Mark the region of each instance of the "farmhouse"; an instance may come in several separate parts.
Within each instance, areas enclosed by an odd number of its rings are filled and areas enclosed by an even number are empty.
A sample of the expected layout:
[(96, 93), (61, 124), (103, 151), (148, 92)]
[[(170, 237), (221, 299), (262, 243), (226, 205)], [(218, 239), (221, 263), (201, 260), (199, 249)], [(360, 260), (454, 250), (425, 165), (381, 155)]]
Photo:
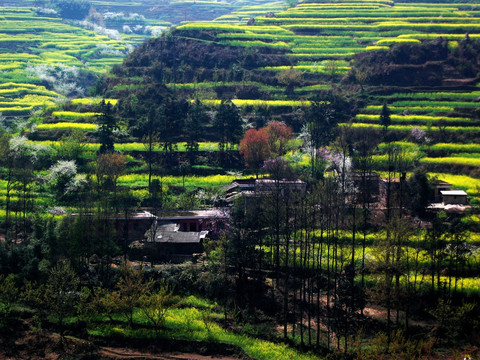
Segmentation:
[(278, 191), (283, 196), (295, 194), (303, 195), (306, 191), (306, 182), (299, 180), (288, 180), (284, 179), (280, 180), (268, 179), (249, 179), (247, 180), (235, 180), (228, 186), (224, 189), (227, 191), (226, 198), (227, 203), (232, 203), (240, 195), (245, 197), (248, 199), (254, 199), (251, 201), (257, 201), (257, 199), (271, 193)]
[(156, 218), (157, 222), (160, 224), (166, 224), (173, 223), (177, 225), (179, 229), (178, 232), (192, 232), (207, 231), (210, 237), (215, 237), (228, 225), (229, 215), (227, 211), (223, 209), (210, 209), (208, 210), (197, 210), (173, 212), (168, 213)]
[(442, 201), (444, 205), (468, 205), (468, 201), (467, 194), (465, 191), (461, 190), (443, 190), (445, 191), (440, 191), (442, 197)]
[(261, 194), (270, 193), (275, 191), (279, 191), (282, 196), (294, 194), (298, 194), (302, 195), (305, 194), (306, 188), (306, 183), (301, 180), (284, 180), (262, 179), (257, 179), (255, 183), (255, 192), (260, 195)]
[(131, 258), (142, 259), (157, 262), (171, 262), (178, 263), (187, 260), (192, 260), (196, 254), (201, 254), (203, 251), (203, 240), (208, 237), (215, 239), (228, 225), (229, 215), (227, 211), (220, 209), (211, 209), (209, 210), (199, 210), (172, 212), (155, 218), (148, 228), (143, 232), (142, 236), (136, 238), (129, 246), (129, 254)]
[(143, 259), (156, 262), (172, 262), (177, 263), (193, 259), (194, 254), (199, 254), (203, 252), (203, 241), (208, 234), (208, 230), (198, 231), (180, 231), (179, 225), (175, 223), (160, 223), (157, 220), (146, 233), (143, 241), (135, 241), (130, 246), (129, 253), (132, 258)]
[(380, 192), (380, 177), (378, 173), (372, 172), (360, 173), (362, 172), (354, 172), (352, 176), (353, 178), (353, 183), (358, 192), (362, 198), (368, 202), (375, 202)]
[(447, 191), (451, 190), (452, 185), (449, 183), (442, 180), (437, 180), (434, 184), (434, 197), (433, 201), (439, 203), (443, 201), (443, 197), (442, 196), (441, 191)]

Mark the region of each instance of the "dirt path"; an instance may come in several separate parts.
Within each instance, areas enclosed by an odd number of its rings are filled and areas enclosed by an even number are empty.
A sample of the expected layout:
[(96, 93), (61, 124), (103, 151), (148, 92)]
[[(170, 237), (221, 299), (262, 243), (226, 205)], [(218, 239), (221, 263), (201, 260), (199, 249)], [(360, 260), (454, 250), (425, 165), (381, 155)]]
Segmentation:
[(156, 353), (146, 353), (126, 348), (121, 348), (103, 347), (99, 350), (99, 354), (105, 359), (130, 359), (128, 360), (136, 359), (140, 360), (141, 359), (170, 360), (238, 360), (238, 358), (219, 356), (206, 356), (195, 354), (178, 352)]

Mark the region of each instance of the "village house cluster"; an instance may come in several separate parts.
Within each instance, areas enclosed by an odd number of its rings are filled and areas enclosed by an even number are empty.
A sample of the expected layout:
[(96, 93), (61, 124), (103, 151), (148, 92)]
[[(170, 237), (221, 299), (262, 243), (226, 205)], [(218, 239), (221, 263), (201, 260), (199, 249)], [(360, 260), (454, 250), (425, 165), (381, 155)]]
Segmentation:
[[(205, 210), (180, 211), (174, 212), (170, 211), (156, 215), (146, 211), (136, 213), (128, 217), (114, 217), (118, 236), (125, 234), (125, 226), (127, 226), (129, 257), (133, 259), (151, 262), (170, 262), (177, 263), (200, 258), (204, 250), (203, 245), (205, 239), (217, 240), (220, 234), (228, 228), (231, 216), (230, 210), (235, 200), (240, 197), (244, 198), (247, 210), (272, 193), (277, 193), (285, 202), (297, 195), (302, 196), (307, 192), (307, 184), (302, 180), (236, 179), (229, 185), (225, 187), (224, 207)], [(354, 186), (359, 194), (367, 195), (366, 201), (374, 208), (380, 211), (384, 207), (388, 191), (392, 197), (400, 195), (405, 180), (401, 177), (389, 179), (382, 178), (375, 172), (365, 174), (355, 173), (352, 178)], [(452, 189), (452, 185), (443, 181), (437, 181), (434, 185), (434, 191), (427, 210), (435, 212), (442, 211), (453, 214), (463, 214), (469, 207), (469, 200), (465, 191), (456, 189)]]

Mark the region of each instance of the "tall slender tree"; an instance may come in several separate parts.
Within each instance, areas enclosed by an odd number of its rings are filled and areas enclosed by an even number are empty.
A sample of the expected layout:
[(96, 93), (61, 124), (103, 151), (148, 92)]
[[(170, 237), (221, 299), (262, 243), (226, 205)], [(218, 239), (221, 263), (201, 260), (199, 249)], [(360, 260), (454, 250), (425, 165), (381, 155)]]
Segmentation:
[(99, 126), (98, 131), (98, 135), (100, 146), (99, 153), (102, 154), (114, 151), (114, 137), (113, 130), (117, 128), (117, 120), (114, 115), (113, 107), (110, 102), (107, 102), (103, 99), (100, 104), (100, 113), (97, 117), (97, 122)]
[(380, 124), (381, 124), (383, 128), (383, 133), (385, 138), (385, 136), (389, 126), (391, 125), (391, 119), (390, 110), (386, 102), (384, 102), (382, 108), (382, 109), (379, 120), (380, 120)]

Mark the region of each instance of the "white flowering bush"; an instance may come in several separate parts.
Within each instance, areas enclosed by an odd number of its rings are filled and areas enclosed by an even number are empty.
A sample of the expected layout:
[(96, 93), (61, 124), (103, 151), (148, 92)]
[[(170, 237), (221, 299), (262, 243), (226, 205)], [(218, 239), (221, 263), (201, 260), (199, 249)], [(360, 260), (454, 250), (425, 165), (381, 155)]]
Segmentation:
[(43, 64), (37, 65), (33, 65), (29, 63), (26, 68), (27, 73), (47, 82), (56, 92), (66, 96), (83, 96), (85, 92), (85, 89), (79, 85), (81, 73), (79, 68), (75, 66), (69, 66), (60, 63), (53, 65)]

